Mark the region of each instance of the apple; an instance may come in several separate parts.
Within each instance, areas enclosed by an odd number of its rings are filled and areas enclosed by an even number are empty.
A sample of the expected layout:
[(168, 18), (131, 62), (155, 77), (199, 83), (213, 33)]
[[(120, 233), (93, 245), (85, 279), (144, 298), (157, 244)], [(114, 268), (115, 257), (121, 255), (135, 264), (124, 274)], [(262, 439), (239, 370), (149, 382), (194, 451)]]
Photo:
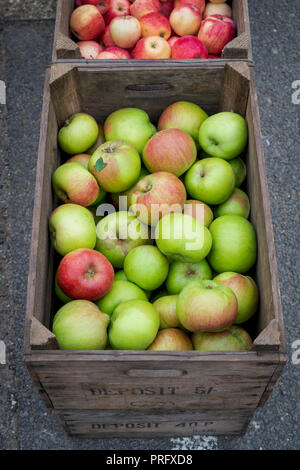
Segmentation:
[(126, 191), (119, 193), (111, 193), (110, 195), (113, 203), (116, 208), (119, 208), (119, 210), (129, 210), (129, 208), (131, 204), (131, 200), (132, 194), (138, 182), (145, 176), (149, 174), (147, 170), (145, 168), (141, 168), (141, 171), (139, 176), (138, 179), (133, 186)]
[(130, 59), (131, 57), (128, 51), (119, 47), (113, 46), (112, 47), (108, 47), (106, 48), (106, 52), (110, 52), (114, 54), (119, 58), (117, 59)]
[(99, 132), (98, 124), (94, 118), (88, 114), (84, 113), (76, 113), (66, 120), (63, 126), (58, 133), (58, 142), (60, 147), (65, 153), (73, 155), (85, 152), (87, 150), (96, 142)]
[(185, 101), (179, 101), (172, 104), (165, 109), (161, 115), (158, 122), (158, 127), (157, 125), (159, 131), (166, 129), (176, 128), (186, 132), (193, 138), (197, 146), (199, 146), (199, 130), (202, 124), (208, 117), (208, 116), (204, 110), (196, 104)]
[(109, 341), (113, 349), (122, 350), (144, 350), (148, 348), (155, 338), (157, 334), (159, 326), (159, 314), (150, 302), (136, 299), (123, 302), (116, 307), (111, 317), (109, 332)]
[(121, 140), (114, 140), (102, 144), (94, 153), (91, 157), (89, 163), (89, 170), (95, 177), (99, 184), (105, 191), (112, 192), (120, 192), (129, 189), (138, 179), (141, 169), (141, 160), (138, 153), (134, 147)]
[(143, 38), (138, 41), (135, 48), (133, 52), (133, 59), (166, 59), (170, 58), (171, 54), (171, 48), (166, 40), (159, 36), (149, 36), (144, 38)]
[(52, 177), (52, 182), (54, 191), (57, 197), (64, 202), (70, 202), (81, 205), (86, 207), (95, 203), (99, 195), (99, 187), (97, 181), (89, 171), (84, 168), (82, 164), (75, 162), (69, 162), (58, 167), (55, 171)]
[(238, 314), (235, 320), (235, 324), (240, 324), (245, 322), (249, 320), (255, 313), (257, 309), (258, 305), (259, 297), (259, 293), (258, 288), (254, 280), (249, 276), (245, 276), (241, 274), (233, 272), (225, 272), (214, 277), (214, 281), (227, 286), (233, 291), (236, 296), (238, 304)]
[(210, 232), (213, 240), (211, 252), (208, 256), (208, 260), (213, 269), (218, 273), (229, 271), (232, 272), (244, 273), (250, 270), (255, 263), (257, 254), (257, 244), (255, 231), (251, 223), (243, 217), (235, 215), (225, 215), (214, 220), (210, 226)]
[(189, 5), (183, 5), (175, 8), (172, 12), (169, 19), (171, 27), (176, 34), (180, 36), (193, 35), (198, 33), (200, 26), (202, 18), (201, 12), (196, 7)]
[(105, 139), (108, 141), (115, 140), (124, 140), (134, 147), (139, 153), (141, 153), (147, 141), (153, 134), (154, 130), (147, 113), (141, 109), (135, 108), (122, 108), (110, 114), (106, 120), (104, 126)]
[(64, 304), (69, 302), (73, 300), (65, 294), (59, 286), (57, 280), (57, 272), (56, 270), (55, 280), (55, 284), (54, 286), (55, 292), (60, 301), (64, 303)]
[(179, 294), (177, 302), (177, 315), (180, 322), (184, 328), (191, 332), (206, 331), (221, 331), (231, 326), (234, 322), (237, 316), (238, 310), (238, 305), (236, 297), (232, 290), (226, 286), (211, 280), (204, 280), (195, 282), (188, 283)]
[(164, 295), (153, 301), (153, 305), (159, 313), (160, 321), (160, 329), (181, 327), (177, 316), (176, 309), (176, 304), (178, 296), (176, 295)]
[(215, 4), (211, 2), (208, 2), (205, 9), (204, 15), (204, 19), (210, 16), (215, 15), (219, 15), (226, 16), (231, 18), (232, 16), (232, 10), (230, 6), (226, 3), (223, 3)]
[(186, 36), (182, 37), (178, 40), (175, 43), (172, 47), (172, 59), (194, 59), (198, 58), (203, 59), (208, 59), (208, 53), (206, 48), (204, 44), (196, 37), (191, 35)]
[(140, 18), (140, 22), (142, 34), (142, 37), (155, 36), (159, 36), (167, 40), (171, 37), (171, 29), (170, 24), (167, 18), (162, 14), (158, 12), (152, 12)]
[(128, 280), (125, 274), (124, 270), (118, 270), (115, 274), (115, 281), (128, 281)]
[(207, 227), (210, 225), (213, 219), (213, 213), (210, 207), (206, 204), (201, 201), (195, 200), (188, 200), (185, 202), (184, 209), (184, 213), (193, 217), (200, 221), (201, 223)]
[(222, 158), (226, 160), (230, 160), (236, 157), (244, 151), (247, 144), (248, 134), (247, 124), (245, 120), (241, 115), (231, 112), (223, 112), (213, 115), (206, 119), (200, 128), (199, 133), (199, 143), (203, 150), (210, 156), (215, 157)]
[(73, 299), (81, 299), (94, 301), (104, 296), (112, 287), (114, 279), (114, 271), (111, 264), (102, 254), (95, 250), (81, 248), (68, 253), (60, 262), (57, 273), (57, 281), (58, 285), (67, 296)]
[(248, 219), (250, 212), (250, 204), (249, 199), (246, 193), (239, 188), (235, 188), (233, 192), (227, 200), (223, 203), (215, 208), (214, 215), (215, 213), (215, 217), (219, 217), (225, 215), (236, 215), (244, 217)]
[(97, 148), (105, 142), (103, 127), (101, 124), (98, 124), (98, 137), (96, 141), (86, 152), (89, 156), (91, 156)]
[(159, 0), (135, 0), (130, 7), (130, 14), (138, 19), (139, 19), (149, 13), (154, 12), (159, 12), (160, 8), (160, 4)]
[(211, 3), (215, 4), (219, 4), (226, 3), (227, 0), (210, 0)]
[(146, 176), (137, 183), (132, 193), (130, 201), (130, 211), (134, 213), (143, 223), (155, 226), (161, 217), (171, 212), (182, 212), (186, 197), (186, 191), (183, 183), (176, 176), (171, 173), (163, 172), (158, 172)]
[(196, 160), (197, 154), (197, 149), (193, 138), (186, 132), (180, 129), (176, 129), (172, 128), (159, 131), (147, 142), (144, 148), (142, 158), (146, 167), (151, 173), (163, 171), (164, 172), (172, 173), (177, 176), (180, 176), (188, 170)]
[(112, 20), (116, 17), (121, 17), (130, 15), (130, 4), (128, 0), (110, 0), (109, 8), (103, 17), (106, 25), (109, 25)]
[(246, 166), (243, 160), (239, 157), (236, 158), (229, 161), (229, 162), (235, 174), (235, 186), (239, 188), (244, 181), (246, 177), (247, 173)]
[(206, 5), (205, 2), (205, 0), (175, 0), (174, 6), (177, 7), (185, 5), (190, 5), (196, 7), (202, 13), (204, 13)]
[(80, 163), (86, 169), (88, 169), (88, 163), (90, 158), (90, 154), (86, 154), (82, 153), (84, 154), (78, 154), (71, 157), (66, 161), (66, 163), (77, 162), (75, 163)]
[(168, 274), (169, 264), (167, 258), (161, 253), (157, 247), (143, 245), (145, 246), (139, 246), (131, 250), (127, 255), (124, 262), (124, 270), (127, 277), (130, 281), (136, 284), (140, 287), (147, 290), (154, 290), (160, 287), (166, 279)]
[(116, 45), (122, 48), (132, 48), (136, 44), (139, 39), (141, 35), (141, 27), (140, 23), (136, 17), (130, 16), (124, 16), (120, 17), (117, 17), (112, 20), (110, 24), (110, 33), (112, 38)]
[(49, 225), (51, 242), (56, 251), (63, 256), (76, 249), (81, 248), (87, 248), (94, 249), (96, 242), (96, 228), (93, 216), (87, 208), (74, 204), (63, 204), (55, 209), (50, 216)]
[(102, 35), (100, 35), (100, 42), (104, 44), (105, 47), (112, 47), (116, 46), (116, 45), (112, 39), (110, 32), (110, 24), (106, 25)]
[(52, 330), (58, 342), (60, 349), (69, 350), (101, 350), (105, 349), (107, 342), (107, 328), (109, 321), (109, 316), (101, 312), (95, 304), (86, 300), (75, 300), (66, 304), (58, 310), (54, 317)]
[(170, 45), (171, 49), (178, 39), (180, 39), (180, 37), (178, 36), (173, 35), (169, 40), (168, 38), (168, 44)]
[(119, 59), (119, 57), (114, 53), (106, 51), (102, 51), (96, 58), (98, 60), (112, 60)]
[(159, 12), (167, 18), (169, 18), (170, 15), (174, 7), (174, 0), (166, 0), (168, 1), (160, 2), (160, 8)]
[(208, 17), (202, 21), (198, 35), (198, 39), (206, 46), (208, 53), (217, 55), (221, 53), (226, 45), (228, 43), (234, 38), (236, 33), (236, 29), (234, 21), (230, 17), (219, 15), (214, 15)]
[(185, 185), (188, 192), (192, 197), (208, 204), (215, 205), (220, 204), (227, 200), (233, 191), (235, 184), (235, 178), (233, 170), (228, 162), (220, 158), (205, 158), (195, 163), (188, 171), (185, 176)]
[(112, 314), (115, 309), (120, 303), (131, 300), (143, 300), (147, 301), (148, 299), (145, 293), (141, 288), (134, 284), (128, 281), (124, 280), (116, 280), (113, 284), (111, 289), (106, 295), (96, 302), (97, 305), (101, 311), (110, 315)]
[(70, 28), (72, 33), (81, 41), (89, 41), (95, 39), (104, 31), (105, 25), (102, 15), (97, 7), (93, 5), (82, 5), (74, 10), (71, 16), (70, 21)]
[(103, 50), (103, 48), (98, 42), (94, 41), (80, 41), (76, 43), (80, 50), (81, 56), (86, 59), (96, 59), (96, 58)]
[(109, 9), (111, 0), (98, 0), (97, 6), (103, 16)]
[(153, 342), (148, 348), (149, 351), (180, 351), (193, 350), (193, 345), (187, 334), (180, 330), (175, 328), (168, 328), (158, 332), (157, 336)]
[(196, 219), (188, 215), (175, 213), (170, 213), (161, 218), (156, 227), (155, 232), (155, 237), (157, 245), (160, 251), (173, 260), (188, 262), (199, 262), (205, 258), (211, 250), (212, 240), (209, 230)]
[(112, 264), (115, 268), (123, 268), (125, 257), (132, 249), (142, 245), (150, 244), (152, 243), (149, 232), (148, 226), (143, 224), (132, 214), (125, 211), (111, 213), (104, 217), (97, 225), (97, 236), (96, 249), (102, 253)]
[(249, 335), (243, 328), (236, 326), (232, 326), (227, 329), (221, 332), (198, 332), (193, 334), (192, 338), (192, 342), (195, 350), (202, 351), (245, 351), (251, 349), (252, 343), (251, 337)]
[(203, 259), (203, 260), (197, 263), (189, 263), (185, 262), (177, 261), (172, 262), (169, 269), (169, 273), (166, 281), (166, 285), (168, 293), (173, 295), (178, 294), (182, 291), (185, 286), (191, 282), (197, 281), (208, 280), (212, 280), (212, 272), (210, 267), (207, 261)]

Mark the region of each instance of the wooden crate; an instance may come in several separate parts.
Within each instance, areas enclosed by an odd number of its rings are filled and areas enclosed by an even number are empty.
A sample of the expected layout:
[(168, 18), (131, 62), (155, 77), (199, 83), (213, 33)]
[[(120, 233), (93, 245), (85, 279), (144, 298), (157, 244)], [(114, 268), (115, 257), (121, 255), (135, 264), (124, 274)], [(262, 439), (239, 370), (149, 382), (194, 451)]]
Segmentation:
[[(86, 60), (82, 58), (78, 47), (73, 39), (69, 29), (70, 18), (74, 8), (75, 0), (58, 0), (57, 7), (55, 30), (52, 57), (52, 64), (81, 59), (81, 62), (89, 64), (94, 63), (98, 64), (100, 61), (92, 60)], [(229, 0), (228, 3), (232, 5), (233, 17), (237, 27), (237, 37), (227, 44), (223, 51), (221, 59), (213, 59), (213, 61), (224, 62), (231, 60), (235, 60), (252, 61), (251, 35), (250, 30), (248, 7), (248, 0)], [(162, 67), (170, 67), (178, 60), (172, 59), (165, 60), (147, 60), (146, 64), (148, 68), (158, 64)], [(133, 62), (132, 66), (136, 66), (142, 60), (110, 60), (106, 61), (111, 67), (128, 66), (128, 62)], [(200, 64), (204, 61), (200, 59), (193, 59), (193, 62)], [(188, 64), (191, 60), (181, 60), (179, 61)]]
[[(284, 332), (275, 252), (256, 92), (253, 77), (253, 68), (242, 62), (219, 64), (207, 62), (197, 66), (177, 64), (175, 73), (170, 74), (170, 70), (120, 69), (114, 70), (114, 81), (105, 65), (91, 68), (74, 64), (55, 65), (47, 71), (41, 123), (27, 301), (25, 344), (25, 361), (32, 378), (46, 404), (56, 410), (69, 433), (82, 436), (149, 436), (238, 433), (243, 431), (254, 411), (266, 401), (286, 361)], [(247, 189), (251, 203), (251, 221), (256, 229), (258, 241), (258, 260), (253, 274), (260, 288), (260, 308), (254, 319), (251, 332), (254, 342), (252, 350), (248, 352), (206, 352), (68, 351), (58, 350), (54, 335), (50, 332), (52, 319), (56, 309), (53, 290), (53, 274), (57, 257), (49, 243), (48, 220), (55, 204), (51, 186), (51, 175), (62, 159), (57, 144), (57, 133), (64, 120), (72, 114), (81, 111), (90, 113), (100, 122), (116, 109), (129, 106), (140, 107), (149, 113), (152, 122), (156, 122), (162, 110), (176, 100), (186, 100), (199, 104), (209, 113), (225, 110), (232, 110), (245, 116), (249, 126), (249, 145), (245, 156), (248, 169)]]

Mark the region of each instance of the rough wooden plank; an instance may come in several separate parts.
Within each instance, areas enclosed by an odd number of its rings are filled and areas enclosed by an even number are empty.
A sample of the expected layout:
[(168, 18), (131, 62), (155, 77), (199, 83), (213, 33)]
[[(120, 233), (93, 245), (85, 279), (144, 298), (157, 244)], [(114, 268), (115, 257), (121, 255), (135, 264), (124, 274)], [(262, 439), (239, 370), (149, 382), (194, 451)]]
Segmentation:
[(56, 46), (55, 44), (56, 54), (58, 59), (63, 59), (67, 58), (71, 60), (78, 59), (82, 59), (81, 53), (79, 48), (75, 42), (67, 36), (60, 32), (58, 32), (56, 40)]
[(43, 325), (42, 325), (40, 321), (33, 317), (32, 319), (30, 333), (30, 342), (32, 349), (59, 349), (55, 335), (51, 332)]
[(220, 111), (232, 111), (245, 116), (248, 102), (250, 83), (250, 73), (249, 68), (246, 63), (239, 62), (237, 63), (230, 63), (225, 65), (223, 76), (221, 97), (220, 104)]
[(268, 325), (258, 336), (254, 341), (253, 348), (253, 349), (257, 350), (264, 349), (273, 349), (271, 350), (279, 349), (280, 345), (280, 333), (278, 325), (278, 321), (274, 318)]
[(223, 59), (247, 59), (248, 55), (249, 47), (249, 42), (250, 42), (247, 32), (246, 34), (245, 32), (235, 38), (227, 44), (223, 50), (221, 55)]

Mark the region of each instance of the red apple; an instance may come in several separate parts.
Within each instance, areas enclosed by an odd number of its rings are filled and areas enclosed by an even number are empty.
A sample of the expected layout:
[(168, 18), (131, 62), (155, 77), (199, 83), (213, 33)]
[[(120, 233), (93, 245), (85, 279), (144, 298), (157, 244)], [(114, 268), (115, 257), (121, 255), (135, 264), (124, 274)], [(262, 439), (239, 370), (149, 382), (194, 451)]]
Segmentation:
[(81, 299), (94, 301), (102, 297), (111, 289), (114, 279), (114, 270), (110, 262), (102, 254), (95, 250), (83, 248), (73, 251), (65, 256), (60, 262), (57, 273), (57, 281), (58, 285), (65, 295), (73, 299)]
[(185, 203), (184, 208), (184, 212), (185, 214), (190, 215), (201, 222), (201, 223), (207, 227), (210, 225), (213, 219), (213, 213), (210, 207), (206, 204), (200, 201), (196, 200), (187, 200)]
[(112, 38), (116, 45), (122, 48), (130, 48), (134, 46), (140, 38), (141, 34), (141, 26), (137, 18), (130, 16), (125, 16), (123, 17), (117, 17), (112, 20), (110, 24), (110, 33)]
[(119, 47), (108, 47), (106, 50), (106, 52), (109, 52), (115, 54), (118, 58), (119, 59), (130, 59), (131, 57), (128, 51)]
[(128, 0), (110, 0), (110, 4), (108, 9), (106, 13), (104, 15), (104, 20), (106, 25), (109, 25), (113, 18), (128, 15), (130, 14), (130, 4)]
[(146, 144), (143, 151), (143, 160), (146, 167), (151, 173), (161, 171), (165, 171), (180, 176), (188, 170), (196, 160), (197, 152), (195, 143), (192, 137), (186, 132), (179, 129), (167, 129), (156, 133)]
[(152, 36), (159, 36), (167, 40), (171, 35), (171, 29), (170, 24), (168, 20), (165, 16), (160, 13), (156, 12), (152, 12), (140, 18), (140, 23), (143, 37)]
[(111, 52), (103, 51), (95, 58), (99, 60), (104, 60), (119, 59), (119, 57), (115, 54)]
[(169, 18), (170, 15), (174, 7), (174, 0), (166, 0), (168, 1), (160, 2), (160, 13), (164, 15), (165, 17)]
[(208, 54), (208, 59), (219, 59), (220, 57), (220, 55), (218, 55)]
[(217, 14), (225, 16), (232, 17), (232, 10), (230, 6), (226, 3), (215, 4), (210, 2), (208, 2), (206, 6), (204, 14), (204, 18)]
[(186, 192), (183, 182), (173, 174), (162, 171), (145, 176), (138, 182), (131, 196), (130, 205), (131, 205), (130, 209), (143, 223), (155, 226), (161, 217), (171, 212), (182, 212), (185, 200), (186, 200)]
[(168, 41), (169, 44), (171, 48), (172, 48), (174, 44), (175, 44), (178, 39), (180, 39), (180, 37), (178, 36), (172, 36)]
[(193, 36), (189, 35), (182, 37), (176, 41), (172, 48), (172, 58), (177, 59), (196, 59), (194, 58), (207, 59), (208, 57), (208, 53), (206, 48), (204, 44), (200, 40)]
[(90, 157), (90, 155), (88, 154), (77, 154), (79, 155), (75, 155), (66, 161), (66, 163), (72, 162), (76, 162), (82, 164), (87, 170), (88, 168), (88, 164)]
[(179, 329), (173, 328), (169, 328), (159, 331), (155, 339), (152, 344), (148, 348), (148, 350), (153, 351), (180, 351), (193, 350), (193, 346), (191, 341), (185, 332)]
[(196, 7), (189, 5), (184, 5), (176, 8), (171, 13), (169, 21), (172, 28), (175, 33), (180, 36), (193, 35), (198, 33), (200, 26), (202, 18), (201, 12)]
[(191, 5), (199, 9), (201, 13), (204, 13), (206, 5), (205, 0), (175, 0), (174, 6), (177, 7), (184, 5)]
[(235, 23), (230, 17), (219, 15), (214, 15), (207, 18), (202, 22), (198, 35), (198, 39), (207, 47), (208, 53), (216, 55), (221, 54), (221, 53), (228, 42), (229, 42), (234, 38), (236, 31)]
[(138, 41), (134, 50), (132, 54), (134, 59), (166, 59), (170, 58), (171, 54), (171, 48), (166, 40), (158, 36), (150, 36), (143, 38)]
[(71, 31), (79, 40), (83, 41), (87, 41), (95, 39), (101, 34), (105, 27), (105, 24), (102, 16), (98, 8), (92, 5), (82, 5), (74, 10), (71, 16), (70, 23), (70, 27)]
[(154, 12), (159, 12), (160, 10), (160, 4), (159, 0), (135, 0), (130, 7), (130, 14), (138, 19), (139, 19), (149, 13)]
[(162, 296), (153, 301), (152, 300), (153, 305), (156, 309), (159, 314), (160, 320), (160, 329), (173, 328), (181, 327), (176, 312), (176, 306), (178, 295), (162, 295)]
[(75, 2), (75, 6), (78, 7), (82, 5), (83, 5), (83, 4), (82, 0), (76, 0)]
[(88, 59), (96, 59), (97, 55), (101, 53), (103, 50), (102, 46), (97, 42), (95, 41), (80, 41), (76, 43), (79, 48), (80, 48), (80, 52), (83, 58)]
[(106, 47), (112, 47), (116, 46), (116, 45), (112, 39), (110, 32), (110, 27), (111, 26), (107, 25), (104, 30), (102, 34), (99, 39), (104, 45)]

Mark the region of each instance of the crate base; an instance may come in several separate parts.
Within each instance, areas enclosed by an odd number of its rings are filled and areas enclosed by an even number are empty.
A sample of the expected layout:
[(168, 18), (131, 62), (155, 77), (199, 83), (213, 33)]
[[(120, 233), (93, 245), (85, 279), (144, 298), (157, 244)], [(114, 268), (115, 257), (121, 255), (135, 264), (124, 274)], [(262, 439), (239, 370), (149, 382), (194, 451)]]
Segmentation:
[(186, 437), (196, 435), (231, 435), (242, 434), (246, 429), (253, 413), (245, 410), (228, 412), (218, 411), (187, 413), (186, 411), (172, 414), (163, 412), (157, 412), (148, 414), (135, 412), (93, 410), (81, 411), (76, 410), (74, 411), (67, 410), (58, 412), (59, 418), (68, 434), (75, 437), (86, 438), (133, 438)]

